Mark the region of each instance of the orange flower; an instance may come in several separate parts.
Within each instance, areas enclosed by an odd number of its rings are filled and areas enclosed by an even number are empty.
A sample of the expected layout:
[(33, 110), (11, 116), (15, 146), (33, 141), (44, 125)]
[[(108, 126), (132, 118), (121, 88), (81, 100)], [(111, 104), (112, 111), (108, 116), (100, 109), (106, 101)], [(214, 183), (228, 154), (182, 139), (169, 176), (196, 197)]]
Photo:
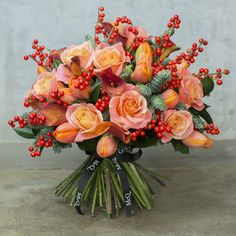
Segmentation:
[(143, 42), (138, 48), (136, 52), (135, 59), (136, 57), (136, 66), (134, 71), (132, 75), (131, 74), (131, 79), (134, 81), (139, 82), (144, 84), (148, 82), (152, 77), (152, 68), (153, 52), (151, 47), (149, 43), (147, 42)]
[(109, 135), (103, 135), (99, 140), (97, 144), (97, 149), (96, 147), (97, 153), (100, 157), (104, 158), (108, 157), (112, 155), (116, 152), (117, 148), (117, 143), (113, 137)]
[(188, 146), (191, 147), (207, 148), (211, 148), (213, 145), (213, 140), (204, 135), (198, 131), (194, 131), (192, 134), (185, 139), (182, 140), (183, 143)]
[(54, 136), (56, 140), (62, 143), (70, 143), (74, 142), (75, 137), (77, 136), (78, 131), (79, 130), (70, 124), (71, 123), (66, 122), (68, 123), (64, 123), (57, 127), (57, 129), (53, 132), (53, 136)]

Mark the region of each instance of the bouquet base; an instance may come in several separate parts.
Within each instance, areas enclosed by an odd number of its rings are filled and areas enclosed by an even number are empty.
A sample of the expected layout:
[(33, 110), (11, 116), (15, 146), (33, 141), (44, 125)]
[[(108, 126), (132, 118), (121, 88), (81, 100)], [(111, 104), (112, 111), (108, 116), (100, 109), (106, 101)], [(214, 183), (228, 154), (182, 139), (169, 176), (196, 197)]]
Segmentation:
[(59, 184), (56, 188), (55, 196), (62, 196), (65, 200), (70, 202), (71, 206), (75, 206), (78, 212), (82, 214), (90, 211), (91, 215), (95, 216), (96, 212), (99, 208), (104, 211), (108, 218), (112, 216), (118, 216), (122, 208), (125, 207), (127, 211), (127, 216), (133, 214), (133, 210), (135, 205), (142, 209), (151, 209), (154, 198), (154, 193), (143, 174), (144, 172), (154, 179), (164, 187), (164, 183), (158, 178), (162, 176), (148, 170), (136, 162), (120, 162), (119, 164), (125, 176), (130, 191), (125, 192), (122, 177), (119, 173), (119, 169), (117, 169), (117, 164), (109, 158), (110, 159), (103, 159), (100, 165), (96, 166), (91, 173), (84, 184), (84, 185), (79, 197), (79, 211), (77, 206), (78, 194), (78, 183), (82, 182), (86, 171), (90, 168), (94, 161), (94, 157), (88, 157), (73, 173)]

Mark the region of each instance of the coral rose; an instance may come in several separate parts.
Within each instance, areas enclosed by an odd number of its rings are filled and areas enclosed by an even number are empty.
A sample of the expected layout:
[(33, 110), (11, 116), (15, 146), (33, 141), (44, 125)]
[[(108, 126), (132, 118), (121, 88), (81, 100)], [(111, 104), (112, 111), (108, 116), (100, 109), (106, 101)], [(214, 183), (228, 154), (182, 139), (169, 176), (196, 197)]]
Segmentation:
[(201, 100), (203, 97), (203, 90), (201, 82), (199, 79), (191, 75), (186, 75), (182, 77), (181, 84), (179, 88), (179, 102), (185, 103), (184, 104), (188, 107), (186, 108), (192, 107), (199, 111), (203, 110), (204, 108), (204, 104)]
[(94, 70), (96, 71), (100, 71), (104, 70), (108, 68), (111, 68), (113, 73), (119, 76), (122, 71), (123, 67), (124, 62), (125, 64), (126, 59), (125, 52), (124, 50), (121, 42), (120, 42), (111, 46), (107, 46), (101, 49), (96, 50), (94, 53), (94, 64), (97, 69)]
[(126, 92), (119, 96), (112, 97), (109, 104), (110, 120), (115, 123), (126, 129), (134, 128), (135, 129), (143, 128), (151, 120), (152, 116), (152, 112), (148, 109), (146, 99), (136, 91), (135, 90), (131, 90)]
[(171, 127), (171, 132), (169, 133), (164, 133), (164, 135), (161, 141), (164, 143), (168, 142), (173, 138), (179, 140), (185, 139), (186, 138), (192, 134), (194, 126), (193, 125), (192, 114), (187, 111), (182, 111), (184, 110), (179, 111), (173, 110), (169, 110), (164, 112), (163, 113), (163, 121), (168, 123), (167, 124)]
[(69, 106), (66, 113), (66, 117), (69, 123), (73, 126), (78, 129), (78, 133), (76, 139), (75, 137), (75, 142), (79, 142), (96, 137), (97, 135), (95, 131), (98, 125), (102, 123), (103, 121), (102, 113), (98, 110), (96, 108), (93, 104), (79, 103), (81, 104), (76, 104)]
[(83, 44), (79, 45), (73, 45), (65, 49), (61, 54), (61, 59), (64, 64), (69, 65), (71, 64), (73, 56), (74, 57), (79, 57), (80, 61), (80, 65), (82, 68), (86, 68), (90, 66), (92, 62), (93, 47), (92, 46), (90, 42), (91, 41), (85, 41)]

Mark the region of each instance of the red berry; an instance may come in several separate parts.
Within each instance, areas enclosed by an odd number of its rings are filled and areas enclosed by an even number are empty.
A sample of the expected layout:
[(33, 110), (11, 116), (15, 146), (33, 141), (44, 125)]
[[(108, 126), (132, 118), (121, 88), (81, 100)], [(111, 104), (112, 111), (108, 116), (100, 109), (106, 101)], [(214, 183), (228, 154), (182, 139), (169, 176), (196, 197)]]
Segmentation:
[(36, 38), (33, 42), (34, 44), (38, 44), (38, 40)]
[(24, 60), (28, 60), (29, 58), (28, 54), (27, 56), (26, 54), (24, 57)]
[(218, 79), (216, 83), (218, 84), (216, 85), (222, 85), (223, 83), (223, 81), (219, 79)]
[(100, 11), (104, 11), (104, 7), (102, 5), (99, 9)]
[(34, 147), (32, 146), (30, 146), (28, 150), (31, 152), (34, 151)]

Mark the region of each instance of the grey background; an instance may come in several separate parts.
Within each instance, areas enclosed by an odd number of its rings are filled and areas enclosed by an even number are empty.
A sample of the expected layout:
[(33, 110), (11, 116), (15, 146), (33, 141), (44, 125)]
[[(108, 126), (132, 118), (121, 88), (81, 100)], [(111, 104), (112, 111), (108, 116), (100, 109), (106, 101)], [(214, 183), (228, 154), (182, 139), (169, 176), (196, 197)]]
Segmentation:
[(69, 45), (73, 43), (80, 43), (84, 38), (85, 34), (92, 34), (97, 12), (97, 6), (102, 5), (106, 8), (106, 14), (110, 20), (117, 16), (127, 15), (132, 19), (135, 24), (143, 26), (150, 34), (160, 33), (164, 30), (169, 19), (176, 13), (180, 15), (182, 22), (181, 27), (174, 37), (175, 43), (183, 49), (187, 48), (195, 41), (201, 37), (205, 38), (210, 42), (204, 53), (200, 55), (196, 64), (192, 66), (192, 70), (205, 66), (213, 70), (218, 66), (231, 69), (231, 75), (225, 78), (224, 86), (216, 88), (215, 93), (204, 101), (212, 106), (211, 111), (215, 119), (215, 123), (222, 129), (222, 134), (218, 137), (221, 139), (231, 139), (236, 138), (236, 123), (233, 122), (236, 117), (234, 106), (235, 102), (236, 82), (234, 78), (236, 70), (234, 58), (236, 54), (235, 50), (236, 46), (235, 16), (236, 4), (235, 0), (200, 0), (196, 1), (190, 0), (160, 0), (156, 1), (146, 0), (136, 0), (102, 1), (88, 0), (84, 1), (78, 0), (53, 0), (49, 1), (43, 0), (39, 1), (33, 0), (0, 0), (0, 131), (0, 142), (25, 142), (25, 140), (20, 138), (11, 131), (6, 123), (8, 119), (23, 112), (23, 96), (36, 78), (36, 68), (33, 62), (26, 62), (22, 59), (23, 55), (31, 51), (31, 43), (34, 38), (38, 38), (45, 45), (50, 48), (58, 48)]

